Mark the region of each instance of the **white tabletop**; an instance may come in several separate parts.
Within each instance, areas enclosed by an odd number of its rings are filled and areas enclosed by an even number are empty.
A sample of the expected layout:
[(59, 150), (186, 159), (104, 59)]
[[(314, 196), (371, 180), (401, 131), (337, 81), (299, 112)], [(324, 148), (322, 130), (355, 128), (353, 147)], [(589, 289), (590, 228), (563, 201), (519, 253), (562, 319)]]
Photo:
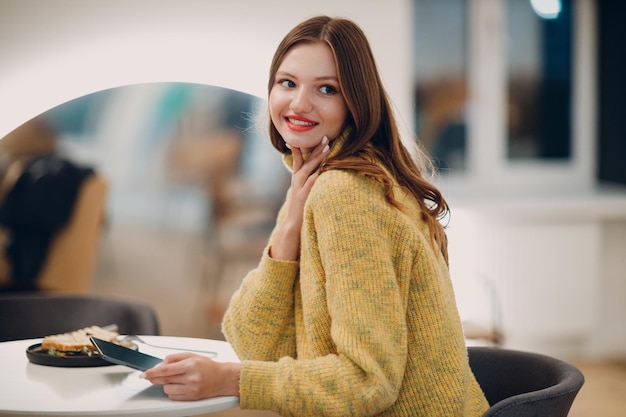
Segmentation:
[[(239, 397), (220, 397), (192, 402), (170, 401), (164, 393), (161, 386), (154, 386), (144, 379), (139, 378), (140, 372), (127, 367), (115, 365), (110, 366), (71, 368), (46, 366), (30, 363), (25, 352), (28, 347), (41, 341), (41, 338), (0, 343), (0, 415), (83, 416), (135, 416), (168, 417), (191, 416), (215, 412), (239, 406)], [(225, 362), (238, 362), (239, 360), (230, 345), (226, 342), (214, 340), (163, 336), (142, 336), (145, 341), (154, 345), (219, 352), (215, 360)], [(138, 343), (140, 351), (162, 358), (175, 351), (164, 348), (157, 348)]]

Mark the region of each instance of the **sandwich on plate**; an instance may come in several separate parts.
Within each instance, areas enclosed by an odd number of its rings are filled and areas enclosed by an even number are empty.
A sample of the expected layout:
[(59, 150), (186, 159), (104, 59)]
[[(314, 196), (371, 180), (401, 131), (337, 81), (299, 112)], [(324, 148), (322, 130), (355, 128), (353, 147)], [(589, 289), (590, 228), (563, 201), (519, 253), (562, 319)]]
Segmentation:
[(90, 356), (99, 355), (96, 349), (89, 339), (92, 336), (111, 342), (121, 344), (117, 340), (119, 333), (115, 330), (110, 330), (108, 325), (106, 329), (98, 326), (91, 326), (84, 328), (75, 330), (70, 332), (59, 334), (45, 336), (41, 344), (41, 350), (47, 351), (49, 355), (65, 357), (70, 356), (83, 355)]

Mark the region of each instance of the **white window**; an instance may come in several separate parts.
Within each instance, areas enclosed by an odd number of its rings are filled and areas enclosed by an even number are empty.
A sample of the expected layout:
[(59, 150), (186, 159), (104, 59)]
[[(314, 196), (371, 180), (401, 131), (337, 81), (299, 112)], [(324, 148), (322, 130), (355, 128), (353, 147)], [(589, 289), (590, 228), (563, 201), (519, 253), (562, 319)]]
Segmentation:
[(594, 2), (588, 0), (413, 0), (414, 40), (415, 124), (418, 137), (440, 163), (444, 191), (476, 190), (509, 191), (531, 190), (540, 191), (586, 190), (595, 183), (595, 115)]

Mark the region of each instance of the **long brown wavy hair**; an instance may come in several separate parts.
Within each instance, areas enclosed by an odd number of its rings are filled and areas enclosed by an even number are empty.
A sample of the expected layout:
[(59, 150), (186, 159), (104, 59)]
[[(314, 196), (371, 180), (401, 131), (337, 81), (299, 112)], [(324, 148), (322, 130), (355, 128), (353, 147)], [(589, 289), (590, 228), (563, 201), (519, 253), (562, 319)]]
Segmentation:
[[(329, 46), (334, 56), (340, 89), (348, 109), (346, 125), (351, 127), (351, 132), (341, 150), (321, 167), (322, 171), (333, 169), (352, 170), (376, 179), (383, 184), (387, 201), (394, 206), (400, 207), (393, 195), (393, 181), (375, 161), (382, 163), (402, 187), (406, 188), (418, 201), (433, 240), (447, 261), (447, 241), (444, 228), (439, 221), (449, 213), (449, 208), (440, 191), (425, 179), (424, 173), (433, 166), (423, 153), (420, 159), (414, 159), (406, 146), (402, 142), (388, 96), (382, 84), (371, 48), (363, 31), (353, 22), (347, 19), (318, 16), (304, 21), (292, 29), (279, 44), (270, 67), (268, 90), (269, 95), (275, 83), (275, 75), (285, 56), (294, 46), (304, 43), (323, 42)], [(291, 153), (270, 118), (269, 133), (272, 144), (282, 154)]]

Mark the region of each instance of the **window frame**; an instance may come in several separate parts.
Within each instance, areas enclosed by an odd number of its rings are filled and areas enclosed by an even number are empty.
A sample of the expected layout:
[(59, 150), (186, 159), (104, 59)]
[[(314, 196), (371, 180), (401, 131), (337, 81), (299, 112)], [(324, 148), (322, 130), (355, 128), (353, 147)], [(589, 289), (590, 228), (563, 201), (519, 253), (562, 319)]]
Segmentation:
[(506, 0), (468, 0), (468, 54), (469, 58), (467, 80), (470, 89), (467, 138), (466, 170), (461, 173), (450, 173), (436, 181), (445, 192), (459, 195), (478, 190), (489, 190), (497, 192), (537, 192), (564, 191), (575, 192), (592, 189), (596, 182), (596, 145), (597, 141), (596, 124), (596, 16), (595, 0), (574, 0), (572, 52), (573, 61), (572, 70), (572, 152), (569, 160), (510, 160), (507, 156), (506, 105), (507, 99)]

